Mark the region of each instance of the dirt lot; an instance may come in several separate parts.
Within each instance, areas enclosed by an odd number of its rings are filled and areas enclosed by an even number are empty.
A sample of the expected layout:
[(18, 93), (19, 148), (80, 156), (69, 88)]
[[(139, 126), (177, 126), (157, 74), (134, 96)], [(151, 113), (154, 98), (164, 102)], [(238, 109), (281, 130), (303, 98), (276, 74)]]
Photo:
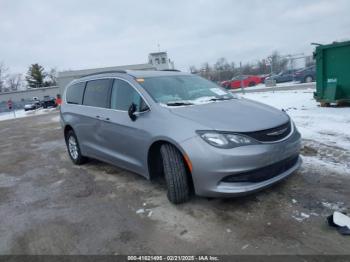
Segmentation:
[[(74, 166), (68, 158), (56, 112), (50, 114), (0, 122), (0, 254), (7, 254), (198, 254), (350, 254), (350, 238), (342, 236), (325, 224), (325, 219), (334, 209), (350, 212), (350, 176), (340, 174), (305, 163), (299, 172), (284, 182), (260, 193), (239, 199), (209, 199), (194, 197), (190, 203), (178, 206), (171, 205), (166, 199), (164, 186), (157, 184), (153, 184), (137, 175), (97, 161), (92, 161), (82, 167)], [(315, 151), (312, 146), (315, 142), (305, 141), (304, 154), (313, 155)]]

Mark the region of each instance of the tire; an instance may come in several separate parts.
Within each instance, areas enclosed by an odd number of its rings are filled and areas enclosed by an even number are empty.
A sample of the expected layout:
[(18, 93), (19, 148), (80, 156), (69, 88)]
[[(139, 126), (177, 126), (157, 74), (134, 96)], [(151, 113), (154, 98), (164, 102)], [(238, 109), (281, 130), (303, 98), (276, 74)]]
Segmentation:
[[(66, 135), (65, 140), (66, 138), (66, 144), (69, 156), (74, 164), (79, 165), (84, 164), (87, 160), (87, 158), (82, 155), (81, 152), (77, 137), (76, 136), (73, 130), (69, 130)], [(75, 141), (75, 148), (73, 148), (74, 144)]]
[(309, 83), (313, 82), (313, 77), (311, 76), (306, 76), (304, 80), (305, 83)]
[(251, 82), (247, 85), (250, 87), (256, 86), (256, 83), (255, 82)]
[(166, 182), (168, 191), (167, 192), (167, 196), (170, 202), (174, 204), (179, 204), (187, 202), (190, 198), (190, 186), (189, 179), (184, 161), (182, 156), (180, 152), (173, 146), (169, 144), (163, 144), (160, 149), (163, 162), (163, 168)]

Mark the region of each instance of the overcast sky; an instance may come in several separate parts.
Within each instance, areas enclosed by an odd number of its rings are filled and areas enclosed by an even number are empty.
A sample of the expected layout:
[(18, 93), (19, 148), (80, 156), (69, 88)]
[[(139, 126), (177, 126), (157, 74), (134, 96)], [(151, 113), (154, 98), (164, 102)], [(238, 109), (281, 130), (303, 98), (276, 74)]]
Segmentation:
[(231, 61), (253, 62), (266, 56), (276, 49), (283, 54), (312, 53), (311, 42), (327, 43), (337, 40), (350, 40), (350, 1), (346, 0), (319, 1), (313, 0), (250, 0), (241, 1), (229, 0), (178, 0), (174, 1), (156, 0), (139, 1), (131, 0), (92, 1), (54, 0), (0, 0), (0, 61), (4, 62), (13, 72), (24, 72), (31, 63), (40, 63), (46, 68), (55, 67), (59, 70), (88, 68), (141, 63), (146, 63), (148, 52), (157, 51), (159, 42), (161, 50), (166, 50), (178, 69), (187, 70), (190, 65), (200, 66), (204, 62), (214, 63), (219, 57), (225, 57)]

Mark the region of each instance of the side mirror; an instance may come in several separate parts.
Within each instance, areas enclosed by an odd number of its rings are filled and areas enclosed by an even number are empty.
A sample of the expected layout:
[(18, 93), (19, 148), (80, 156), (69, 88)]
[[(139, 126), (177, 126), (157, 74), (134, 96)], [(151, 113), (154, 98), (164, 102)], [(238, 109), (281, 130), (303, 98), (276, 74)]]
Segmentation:
[(128, 114), (131, 120), (134, 121), (138, 118), (137, 117), (135, 113), (137, 110), (137, 108), (135, 104), (133, 103), (132, 103), (129, 108), (128, 110)]

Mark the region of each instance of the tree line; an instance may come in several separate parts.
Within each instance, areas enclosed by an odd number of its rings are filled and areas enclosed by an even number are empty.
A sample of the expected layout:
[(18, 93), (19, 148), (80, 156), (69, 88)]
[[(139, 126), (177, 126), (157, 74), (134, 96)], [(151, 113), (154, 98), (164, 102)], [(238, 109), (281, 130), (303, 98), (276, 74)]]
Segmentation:
[(48, 71), (45, 70), (45, 68), (37, 63), (30, 65), (25, 75), (19, 74), (13, 74), (9, 73), (9, 69), (4, 63), (0, 62), (0, 93), (5, 92), (16, 91), (25, 88), (37, 88), (53, 86), (57, 85), (57, 73), (56, 69), (51, 69)]
[[(189, 71), (194, 74), (198, 74), (206, 78), (217, 82), (231, 79), (236, 76), (241, 75), (256, 75), (277, 74), (282, 71), (286, 70), (294, 64), (294, 60), (289, 58), (286, 56), (281, 56), (278, 51), (274, 51), (271, 55), (264, 59), (259, 60), (255, 63), (246, 63), (241, 65), (234, 62), (230, 62), (225, 58), (219, 58), (216, 63), (212, 64), (212, 65), (207, 62), (202, 64), (202, 65), (199, 69), (195, 66), (190, 66)], [(315, 63), (309, 59), (305, 59), (305, 67), (310, 65)]]

